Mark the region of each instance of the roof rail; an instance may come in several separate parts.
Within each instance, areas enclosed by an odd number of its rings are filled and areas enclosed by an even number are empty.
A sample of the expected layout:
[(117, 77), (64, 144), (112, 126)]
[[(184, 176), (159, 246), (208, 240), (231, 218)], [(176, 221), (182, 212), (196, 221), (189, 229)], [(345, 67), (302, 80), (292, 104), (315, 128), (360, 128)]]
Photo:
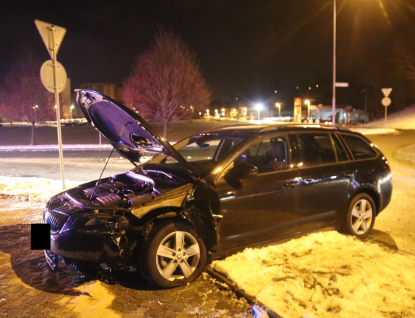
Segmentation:
[(344, 126), (338, 125), (318, 124), (297, 123), (286, 123), (284, 124), (274, 124), (268, 125), (260, 130), (260, 132), (265, 132), (275, 130), (280, 130), (288, 128), (319, 128), (323, 129), (340, 130), (349, 130)]

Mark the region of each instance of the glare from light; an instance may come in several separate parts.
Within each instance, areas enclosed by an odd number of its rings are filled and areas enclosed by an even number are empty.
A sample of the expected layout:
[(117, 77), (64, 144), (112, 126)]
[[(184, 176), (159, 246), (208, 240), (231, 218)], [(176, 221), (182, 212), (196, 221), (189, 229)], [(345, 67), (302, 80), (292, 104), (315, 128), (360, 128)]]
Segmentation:
[(263, 104), (261, 103), (256, 103), (255, 105), (255, 109), (259, 111), (263, 109)]

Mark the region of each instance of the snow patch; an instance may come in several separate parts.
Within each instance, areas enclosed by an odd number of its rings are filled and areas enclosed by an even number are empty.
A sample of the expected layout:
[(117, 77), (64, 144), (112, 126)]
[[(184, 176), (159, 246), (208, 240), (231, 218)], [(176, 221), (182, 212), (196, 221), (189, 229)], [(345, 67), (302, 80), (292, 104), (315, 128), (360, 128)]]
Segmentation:
[[(404, 129), (415, 129), (415, 105), (411, 105), (413, 106), (408, 107), (401, 111), (391, 114), (387, 116), (387, 128)], [(366, 127), (385, 127), (385, 123), (384, 118), (382, 118), (364, 125)]]
[(281, 244), (258, 249), (249, 248), (224, 260), (212, 262), (212, 267), (233, 281), (237, 286), (282, 317), (357, 317), (415, 317), (415, 256), (407, 255), (370, 243), (366, 243), (349, 236), (342, 235), (334, 231), (313, 234)]
[[(54, 195), (64, 190), (62, 187), (62, 181), (53, 179), (29, 177), (10, 177), (0, 176), (0, 194), (14, 197), (20, 200), (41, 203), (45, 203)], [(84, 182), (85, 181), (77, 181), (65, 180), (65, 184), (67, 188), (75, 187)]]
[(415, 144), (399, 149), (397, 152), (397, 157), (406, 161), (408, 161), (413, 164), (415, 164)]

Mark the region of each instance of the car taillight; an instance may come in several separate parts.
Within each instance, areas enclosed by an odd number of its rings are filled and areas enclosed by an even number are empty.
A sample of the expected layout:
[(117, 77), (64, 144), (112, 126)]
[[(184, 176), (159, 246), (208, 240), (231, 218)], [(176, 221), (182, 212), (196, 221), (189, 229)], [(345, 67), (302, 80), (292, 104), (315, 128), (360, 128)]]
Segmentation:
[(389, 163), (387, 164), (386, 165), (389, 173), (391, 173), (391, 167)]

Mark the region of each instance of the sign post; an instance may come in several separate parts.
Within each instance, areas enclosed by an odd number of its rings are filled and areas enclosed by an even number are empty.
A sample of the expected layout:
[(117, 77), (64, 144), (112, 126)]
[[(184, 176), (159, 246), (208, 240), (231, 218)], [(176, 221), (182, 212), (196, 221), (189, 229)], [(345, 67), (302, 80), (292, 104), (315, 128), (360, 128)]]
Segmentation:
[(382, 104), (385, 108), (385, 126), (387, 126), (387, 108), (391, 103), (391, 99), (388, 97), (392, 90), (392, 88), (382, 88), (382, 91), (385, 97), (383, 98), (381, 102)]
[[(60, 113), (59, 93), (62, 92), (66, 85), (66, 73), (62, 65), (57, 62), (57, 53), (67, 29), (55, 25), (38, 20), (34, 20), (38, 30), (52, 59), (45, 62), (41, 69), (41, 76), (42, 82), (48, 91), (55, 93), (56, 116), (57, 120), (57, 127), (59, 147), (60, 166), (62, 185), (63, 189), (65, 189), (64, 170), (63, 160), (62, 141)], [(64, 75), (61, 74), (63, 69)], [(59, 75), (59, 81), (57, 80)], [(58, 69), (62, 70), (58, 71)]]

